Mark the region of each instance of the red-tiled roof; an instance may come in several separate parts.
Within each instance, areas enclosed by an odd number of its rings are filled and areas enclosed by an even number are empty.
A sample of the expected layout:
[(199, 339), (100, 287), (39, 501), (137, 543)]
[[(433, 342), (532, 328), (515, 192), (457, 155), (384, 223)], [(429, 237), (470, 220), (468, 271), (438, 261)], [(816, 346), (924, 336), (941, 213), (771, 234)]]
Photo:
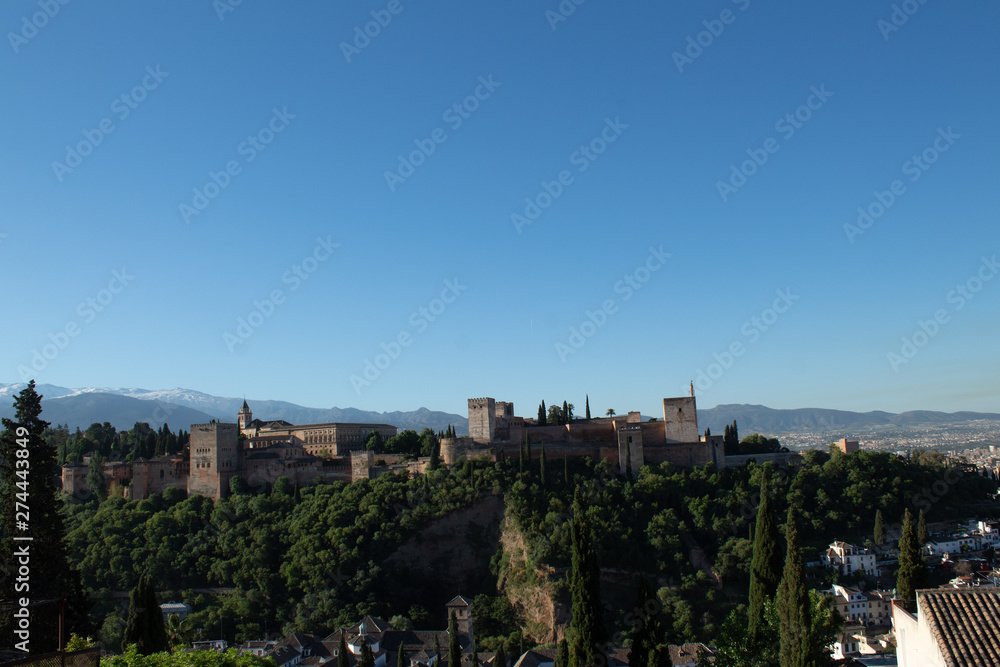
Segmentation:
[(939, 647), (948, 667), (971, 667), (985, 665), (1000, 665), (1000, 589), (937, 589), (917, 591), (919, 614), (925, 615), (928, 626)]

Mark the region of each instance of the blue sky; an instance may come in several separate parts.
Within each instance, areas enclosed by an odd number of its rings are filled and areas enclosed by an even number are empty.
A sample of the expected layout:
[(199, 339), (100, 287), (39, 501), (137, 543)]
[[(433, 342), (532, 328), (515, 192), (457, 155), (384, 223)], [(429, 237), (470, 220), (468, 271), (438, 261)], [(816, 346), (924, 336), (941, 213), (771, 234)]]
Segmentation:
[[(6, 310), (1, 381), (36, 380), (66, 386), (188, 387), (215, 394), (377, 410), (438, 409), (464, 413), (467, 396), (514, 400), (518, 413), (532, 416), (539, 401), (563, 401), (658, 415), (660, 397), (683, 395), (694, 379), (700, 404), (757, 403), (783, 408), (999, 410), (997, 235), (999, 6), (984, 2), (844, 2), (777, 6), (757, 0), (669, 3), (568, 2), (515, 0), (507, 2), (274, 2), (94, 3), (16, 0), (0, 7), (0, 68), (5, 100), (0, 137), (0, 265)], [(858, 226), (859, 207), (876, 215)]]

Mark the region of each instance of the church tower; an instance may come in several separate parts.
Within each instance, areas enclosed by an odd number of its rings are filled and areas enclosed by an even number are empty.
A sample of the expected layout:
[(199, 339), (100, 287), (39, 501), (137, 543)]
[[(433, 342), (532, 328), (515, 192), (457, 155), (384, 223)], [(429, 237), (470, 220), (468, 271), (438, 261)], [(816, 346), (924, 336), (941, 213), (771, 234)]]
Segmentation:
[(246, 433), (249, 428), (252, 421), (252, 413), (245, 399), (244, 400), (243, 404), (238, 414), (238, 425), (240, 433)]

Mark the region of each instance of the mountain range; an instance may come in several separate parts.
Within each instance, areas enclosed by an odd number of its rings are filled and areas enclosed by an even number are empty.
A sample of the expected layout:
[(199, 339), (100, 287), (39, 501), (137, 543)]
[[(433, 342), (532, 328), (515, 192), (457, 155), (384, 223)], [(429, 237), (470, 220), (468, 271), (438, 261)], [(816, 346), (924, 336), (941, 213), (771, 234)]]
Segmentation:
[[(148, 422), (154, 429), (166, 422), (174, 432), (180, 429), (189, 430), (191, 424), (215, 420), (234, 422), (244, 399), (219, 397), (188, 389), (150, 390), (135, 388), (90, 388), (72, 389), (41, 383), (35, 387), (42, 396), (43, 418), (53, 424), (67, 424), (72, 430), (79, 426), (82, 430), (95, 422), (109, 422), (117, 429), (129, 429), (137, 422)], [(468, 432), (467, 419), (459, 415), (421, 408), (413, 411), (374, 412), (351, 408), (310, 408), (282, 401), (248, 399), (248, 403), (255, 418), (266, 420), (283, 420), (296, 424), (343, 422), (383, 423), (395, 425), (401, 430), (430, 428), (436, 432), (453, 425), (458, 433)], [(12, 396), (26, 386), (22, 384), (0, 384), (0, 417), (11, 418), (14, 412)]]
[[(173, 431), (188, 429), (192, 423), (206, 423), (213, 419), (234, 422), (244, 399), (220, 397), (188, 389), (152, 390), (133, 388), (88, 388), (72, 389), (43, 383), (36, 388), (43, 397), (43, 418), (53, 424), (66, 424), (72, 429), (84, 429), (94, 422), (109, 422), (119, 430), (131, 428), (136, 422), (148, 422), (154, 429), (167, 422)], [(895, 414), (881, 411), (859, 412), (818, 408), (774, 409), (762, 405), (725, 404), (698, 411), (699, 427), (721, 435), (726, 424), (737, 421), (741, 434), (757, 432), (770, 435), (798, 432), (844, 432), (872, 428), (910, 428), (933, 425), (957, 425), (976, 420), (1000, 420), (1000, 414), (969, 412), (949, 413), (919, 410)], [(335, 422), (362, 422), (391, 424), (403, 429), (444, 431), (451, 424), (459, 434), (468, 432), (468, 419), (460, 415), (422, 408), (412, 411), (376, 412), (350, 408), (310, 408), (283, 401), (248, 399), (255, 417), (266, 420), (280, 419), (296, 424)], [(24, 388), (23, 384), (0, 384), (0, 417), (13, 417), (12, 396)]]

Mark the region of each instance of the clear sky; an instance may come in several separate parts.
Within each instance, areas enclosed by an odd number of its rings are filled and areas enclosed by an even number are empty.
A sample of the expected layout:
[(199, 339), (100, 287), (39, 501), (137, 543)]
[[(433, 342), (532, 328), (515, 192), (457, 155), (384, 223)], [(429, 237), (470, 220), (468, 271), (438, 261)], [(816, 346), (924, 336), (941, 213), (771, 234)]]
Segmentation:
[(998, 232), (1000, 5), (983, 1), (768, 3), (757, 0), (625, 3), (571, 0), (306, 2), (195, 1), (160, 3), (9, 0), (0, 7), (3, 107), (0, 133), (0, 272), (5, 306), (0, 381), (159, 389), (185, 387), (220, 395), (377, 410), (428, 408), (464, 413), (467, 396), (514, 400), (518, 414), (532, 416), (540, 400), (574, 403), (658, 415), (660, 398), (686, 394), (693, 379), (702, 408), (727, 403), (896, 411), (920, 409), (1000, 411)]

